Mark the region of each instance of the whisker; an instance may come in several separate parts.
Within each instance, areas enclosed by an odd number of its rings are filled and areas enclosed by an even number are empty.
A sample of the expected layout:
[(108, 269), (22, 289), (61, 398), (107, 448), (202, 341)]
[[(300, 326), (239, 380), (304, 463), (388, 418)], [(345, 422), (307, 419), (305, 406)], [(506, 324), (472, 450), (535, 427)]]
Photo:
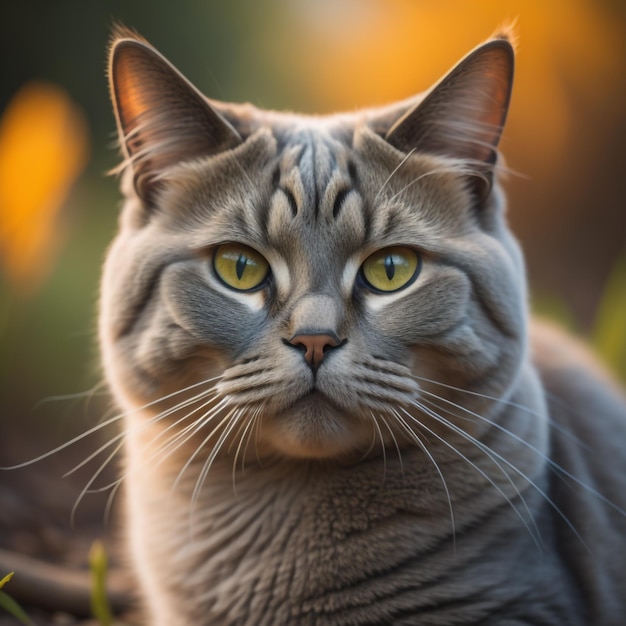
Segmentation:
[(70, 522), (73, 527), (74, 525), (76, 512), (78, 507), (84, 496), (88, 493), (91, 486), (112, 460), (122, 448), (124, 444), (123, 440), (105, 460), (96, 471), (79, 494), (72, 508), (70, 515)]
[(374, 414), (370, 409), (370, 414), (375, 427), (377, 432), (380, 439), (383, 459), (383, 485), (385, 481), (387, 473), (387, 467), (386, 448), (382, 432)]
[[(527, 406), (514, 401), (501, 398), (465, 389), (414, 374), (411, 376), (417, 380), (429, 383), (461, 393), (495, 402), (521, 410), (530, 415), (538, 417), (544, 417), (543, 414)], [(587, 450), (591, 450), (589, 446), (569, 431), (548, 417), (548, 422), (551, 427), (574, 441)], [(559, 399), (552, 394), (547, 394), (554, 399)], [(423, 388), (422, 393), (428, 393)]]
[(264, 413), (260, 412), (255, 429), (255, 453), (257, 464), (262, 465), (259, 453), (260, 431), (263, 419), (263, 414)]
[[(492, 455), (509, 467), (519, 476), (527, 482), (536, 492), (540, 494), (545, 501), (562, 520), (572, 532), (584, 548), (593, 556), (593, 553), (578, 531), (572, 523), (553, 500), (549, 497), (547, 493), (528, 476), (522, 471), (501, 455), (485, 446), (474, 438), (467, 434), (468, 440), (478, 446), (480, 444), (481, 447), (492, 458)], [(456, 432), (463, 433), (462, 429), (458, 429), (453, 423), (439, 415), (436, 419)], [(523, 501), (520, 493), (520, 497), (523, 503)]]
[[(182, 402), (167, 410), (152, 417), (138, 426), (134, 425), (132, 430), (146, 428), (150, 425), (162, 420), (174, 413), (204, 398), (209, 394), (216, 393), (211, 389)], [(121, 439), (125, 439), (128, 435), (131, 429), (126, 429), (119, 433), (98, 449), (87, 457), (77, 465), (63, 475), (64, 478), (72, 474), (95, 458), (115, 442)], [(181, 422), (200, 409), (209, 404), (211, 400), (195, 409), (190, 413), (171, 424), (154, 438), (153, 442), (162, 436), (169, 430), (175, 427)]]
[(226, 424), (207, 459), (204, 463), (201, 471), (195, 483), (191, 498), (190, 515), (190, 532), (193, 537), (193, 514), (196, 509), (201, 490), (203, 486), (215, 459), (234, 428), (237, 424), (241, 416), (244, 412), (244, 408), (234, 407), (211, 433), (214, 434), (225, 422)]
[[(601, 493), (578, 478), (552, 459), (538, 448), (507, 428), (498, 423), (454, 402), (422, 389), (422, 393), (434, 397), (438, 400), (450, 405), (493, 427), (507, 435), (530, 450), (549, 465), (551, 470), (566, 477), (577, 485), (582, 488), (605, 504), (609, 506), (622, 515), (626, 516), (626, 511), (617, 505)], [(442, 410), (441, 406), (433, 405)]]
[[(236, 441), (238, 437), (238, 443), (233, 460), (232, 479), (234, 496), (237, 497), (236, 480), (237, 461), (247, 433), (251, 430), (256, 414), (254, 412), (250, 418), (242, 423), (238, 431), (235, 435), (234, 441)], [(242, 474), (244, 470), (245, 454), (245, 449), (244, 452), (244, 457), (242, 457)], [(242, 435), (239, 437), (239, 432)]]
[(378, 416), (386, 427), (389, 432), (395, 446), (398, 456), (400, 467), (401, 473), (404, 477), (404, 466), (401, 451), (397, 439), (394, 434), (392, 429), (383, 414), (379, 414)]
[(84, 398), (88, 401), (96, 395), (108, 395), (107, 390), (103, 391), (98, 394), (98, 389), (104, 388), (106, 385), (106, 381), (100, 381), (91, 388), (86, 391), (52, 396), (49, 396), (38, 401), (33, 408), (35, 411), (45, 404), (56, 402), (61, 402), (73, 400), (79, 400)]
[[(438, 381), (414, 374), (411, 376), (419, 381), (436, 385), (448, 389), (472, 396), (496, 402), (522, 410), (532, 415), (539, 417), (543, 417), (543, 414), (531, 408), (513, 401), (466, 389), (462, 388)], [(420, 390), (426, 394), (425, 390)]]
[(446, 440), (425, 424), (418, 420), (402, 407), (401, 411), (421, 428), (425, 430), (460, 457), (490, 484), (500, 494), (516, 513), (528, 531), (539, 551), (543, 552), (543, 543), (535, 520), (519, 490), (509, 475), (493, 456), (499, 456), (470, 435), (443, 418), (427, 407), (416, 401), (415, 406), (427, 415), (451, 429), (483, 452), (498, 468), (514, 489), (524, 508), (528, 513), (532, 522), (532, 526), (524, 517), (512, 500), (492, 478), (474, 462)]
[(162, 402), (196, 387), (207, 384), (221, 378), (220, 376), (214, 378), (199, 382), (182, 389), (173, 392), (165, 396), (127, 412), (120, 413), (90, 428), (86, 431), (55, 448), (43, 454), (24, 462), (10, 466), (0, 467), (1, 471), (12, 471), (26, 467), (46, 459), (64, 450), (112, 424), (113, 424), (126, 417), (145, 410)]
[[(226, 401), (221, 399), (218, 404), (210, 408), (204, 413), (200, 419), (194, 421), (183, 428), (168, 439), (163, 446), (150, 456), (148, 461), (160, 456), (159, 465), (182, 445), (212, 419), (211, 414), (219, 409), (220, 405)], [(169, 431), (175, 428), (198, 412), (210, 406), (219, 396), (216, 391), (215, 394), (206, 402), (197, 407), (168, 426), (162, 431), (158, 433), (151, 443), (154, 443)], [(162, 454), (170, 448), (173, 448), (166, 454)]]
[[(187, 426), (166, 441), (164, 445), (150, 455), (143, 461), (142, 466), (150, 465), (153, 460), (159, 458), (155, 466), (158, 467), (197, 432), (208, 420), (202, 421), (210, 412), (209, 410), (199, 422), (195, 422)], [(214, 401), (217, 392), (213, 390), (208, 390), (215, 394), (209, 400), (185, 415), (179, 418), (160, 432), (149, 442), (153, 444), (165, 435), (165, 433), (175, 428)], [(185, 407), (193, 402), (186, 401), (151, 419), (144, 425), (138, 426), (141, 428), (164, 418), (166, 414), (168, 415)], [(118, 486), (127, 478), (129, 472), (126, 472), (116, 480), (109, 484), (99, 488), (90, 490), (89, 493), (93, 493), (102, 492)], [(115, 438), (126, 437), (128, 434), (128, 429)], [(100, 452), (107, 446), (103, 446)]]
[[(127, 432), (119, 433), (113, 437), (95, 451), (89, 455), (79, 463), (69, 470), (62, 475), (62, 478), (66, 478), (73, 474), (81, 468), (88, 464), (91, 461), (98, 456), (112, 445), (118, 441), (125, 438)], [(117, 449), (121, 449), (122, 446), (118, 446)]]
[[(227, 454), (230, 454), (236, 445), (236, 449), (240, 449), (240, 443), (238, 444), (237, 442), (241, 442), (240, 433), (243, 437), (242, 431), (246, 432), (248, 425), (248, 421), (239, 424), (239, 428), (237, 430), (234, 434), (230, 444), (227, 449)], [(246, 406), (240, 408), (244, 411), (250, 407)]]
[[(214, 435), (216, 431), (232, 413), (235, 409), (233, 408), (219, 423), (202, 441), (197, 447), (195, 451), (189, 457), (180, 470), (172, 486), (172, 491), (175, 491), (182, 477), (199, 453)], [(222, 398), (218, 404), (198, 422), (197, 427), (180, 445), (184, 445), (188, 441), (207, 424), (218, 416), (221, 410), (228, 407), (230, 402), (228, 398)]]
[(400, 163), (396, 166), (386, 179), (374, 198), (374, 203), (376, 203), (384, 190), (391, 180), (395, 175), (407, 162), (411, 156), (416, 152), (416, 148), (412, 148), (403, 158)]
[[(366, 459), (370, 454), (374, 448), (375, 447), (376, 439), (376, 430), (374, 426), (372, 428), (372, 437), (369, 446), (360, 458), (359, 462), (360, 462)], [(373, 420), (371, 422), (373, 425)]]
[[(562, 520), (572, 532), (584, 548), (592, 555), (592, 551), (582, 537), (580, 533), (569, 519), (558, 506), (541, 487), (521, 470), (501, 455), (486, 446), (445, 418), (433, 412), (428, 413), (435, 419), (449, 428), (456, 432), (481, 449), (493, 460), (494, 457), (501, 461), (529, 484), (535, 491), (541, 495), (544, 500)], [(518, 494), (527, 511), (529, 510), (518, 490)], [(426, 406), (420, 405), (423, 410), (429, 411)]]
[[(242, 459), (242, 467), (241, 465), (242, 474), (245, 470), (245, 459), (247, 455), (248, 446), (252, 438), (252, 434), (254, 429), (256, 428), (265, 405), (265, 403), (261, 403), (254, 412), (250, 422), (254, 424), (251, 428), (244, 449)], [(258, 448), (256, 454), (258, 460)]]
[(418, 446), (426, 455), (434, 467), (439, 476), (448, 501), (451, 525), (452, 529), (453, 548), (456, 552), (456, 527), (451, 495), (448, 487), (447, 482), (439, 465), (426, 445), (418, 435), (409, 425), (399, 413), (396, 409), (393, 409), (394, 416), (412, 440), (416, 442)]
[(111, 515), (114, 500), (121, 486), (122, 481), (118, 481), (112, 488), (107, 499), (103, 515), (104, 523), (108, 525)]
[(388, 200), (388, 202), (392, 202), (399, 196), (416, 183), (425, 178), (434, 175), (442, 173), (449, 173), (450, 170), (446, 168), (438, 168), (424, 173), (418, 176), (413, 179), (392, 196)]

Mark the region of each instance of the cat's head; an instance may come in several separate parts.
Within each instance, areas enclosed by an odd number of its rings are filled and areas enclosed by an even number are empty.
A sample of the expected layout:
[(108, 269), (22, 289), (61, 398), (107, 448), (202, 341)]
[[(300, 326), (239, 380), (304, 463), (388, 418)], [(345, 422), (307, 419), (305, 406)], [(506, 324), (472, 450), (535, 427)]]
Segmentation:
[(525, 280), (520, 254), (504, 223), (502, 195), (496, 180), (497, 146), (508, 109), (513, 70), (513, 48), (505, 36), (494, 38), (473, 51), (427, 93), (387, 107), (324, 117), (284, 114), (208, 100), (150, 45), (128, 32), (119, 32), (110, 51), (110, 82), (125, 160), (121, 169), (125, 201), (119, 233), (108, 254), (102, 289), (100, 334), (106, 372), (115, 396), (125, 409), (206, 442), (206, 448), (233, 455), (249, 444), (256, 452), (308, 458), (346, 457), (380, 452), (380, 445), (411, 444), (418, 420), (436, 433), (442, 426), (428, 414), (433, 393), (454, 403), (454, 386), (475, 392), (472, 402), (486, 410), (485, 396), (504, 396), (518, 374), (525, 350)]

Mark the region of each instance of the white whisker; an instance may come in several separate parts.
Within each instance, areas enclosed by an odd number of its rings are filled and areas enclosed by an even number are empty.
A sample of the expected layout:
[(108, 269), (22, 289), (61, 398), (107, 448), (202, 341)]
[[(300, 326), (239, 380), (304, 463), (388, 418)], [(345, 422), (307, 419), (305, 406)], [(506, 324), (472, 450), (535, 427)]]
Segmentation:
[(124, 444), (123, 440), (105, 460), (89, 480), (78, 496), (72, 508), (70, 515), (70, 521), (73, 527), (77, 509), (84, 496), (89, 492), (91, 486), (112, 460), (122, 448)]
[(438, 474), (448, 501), (453, 541), (453, 549), (456, 550), (456, 527), (451, 495), (448, 487), (447, 482), (439, 465), (431, 453), (426, 445), (419, 436), (409, 425), (396, 409), (393, 409), (393, 416), (397, 419), (401, 426), (410, 437), (426, 455)]
[[(247, 453), (248, 447), (253, 435), (253, 431), (257, 428), (257, 425), (260, 420), (261, 415), (265, 405), (261, 403), (254, 412), (250, 421), (253, 425), (250, 430), (244, 449), (242, 459), (242, 467), (241, 465), (242, 474), (245, 470), (245, 460), (247, 457)], [(258, 449), (256, 453), (258, 459)]]
[(27, 461), (7, 467), (0, 467), (0, 471), (10, 471), (20, 469), (31, 465), (46, 459), (64, 450), (112, 424), (117, 422), (126, 417), (143, 411), (175, 396), (188, 391), (196, 387), (218, 380), (220, 376), (214, 378), (202, 381), (171, 393), (127, 412), (119, 413), (112, 417), (100, 423), (52, 450)]
[(416, 183), (425, 178), (431, 176), (443, 173), (449, 173), (449, 168), (443, 168), (434, 169), (424, 173), (418, 176), (413, 179), (392, 196), (388, 200), (388, 202), (392, 202), (399, 196)]
[[(550, 466), (551, 470), (566, 477), (595, 497), (621, 514), (626, 516), (626, 511), (618, 506), (613, 502), (595, 489), (584, 482), (560, 465), (539, 449), (515, 433), (496, 422), (445, 398), (424, 390), (421, 392), (433, 397), (495, 428), (530, 450)], [(433, 403), (438, 409), (443, 410), (442, 407), (439, 407)], [(519, 406), (518, 408), (522, 409), (525, 407)], [(450, 413), (456, 417), (460, 416)]]
[(374, 420), (371, 420), (372, 428), (372, 437), (370, 443), (368, 447), (360, 458), (359, 462), (363, 461), (368, 458), (370, 454), (374, 448), (376, 443), (376, 438), (377, 432), (374, 424)]
[(383, 415), (379, 413), (379, 417), (389, 432), (392, 439), (397, 452), (398, 457), (400, 466), (401, 473), (404, 477), (404, 466), (401, 451), (396, 437), (391, 427)]
[(376, 203), (384, 190), (391, 180), (395, 175), (407, 162), (412, 155), (416, 152), (416, 148), (412, 148), (403, 158), (400, 163), (396, 166), (386, 179), (374, 198), (374, 203)]
[(446, 426), (471, 443), (493, 462), (514, 489), (531, 520), (530, 524), (525, 518), (511, 499), (503, 490), (486, 472), (454, 446), (428, 426), (417, 419), (403, 408), (399, 409), (421, 428), (425, 430), (461, 458), (490, 484), (500, 494), (516, 513), (528, 531), (539, 551), (543, 551), (541, 536), (533, 516), (519, 490), (509, 475), (494, 457), (498, 455), (473, 437), (420, 403), (416, 402), (415, 406), (427, 415)]
[[(164, 445), (151, 454), (142, 462), (142, 466), (158, 467), (197, 432), (207, 422), (201, 420), (192, 423), (184, 428), (174, 436), (167, 440)], [(210, 390), (201, 394), (204, 398), (209, 393), (214, 393), (214, 397), (176, 420), (159, 433), (151, 440), (150, 444), (154, 444), (169, 431), (177, 427), (193, 415), (207, 406), (214, 400), (217, 392)], [(193, 402), (189, 400), (179, 404), (165, 412), (154, 417), (138, 427), (140, 429), (161, 420)], [(106, 491), (112, 488), (116, 488), (129, 476), (127, 471), (115, 481), (97, 489), (89, 490), (89, 494)], [(128, 428), (122, 433), (113, 439), (126, 438), (130, 432)], [(96, 456), (113, 442), (109, 443), (91, 456)], [(151, 465), (152, 460), (159, 458), (155, 466)], [(198, 401), (200, 394), (192, 401)], [(70, 471), (75, 471), (79, 466)], [(179, 442), (180, 438), (185, 440)], [(85, 464), (86, 460), (81, 465)]]
[(67, 401), (85, 399), (89, 402), (95, 395), (108, 395), (108, 391), (104, 390), (98, 394), (98, 390), (106, 387), (106, 381), (101, 381), (90, 389), (80, 392), (45, 397), (34, 405), (33, 410), (36, 410), (45, 404), (56, 402), (63, 402)]
[(201, 490), (215, 460), (232, 431), (237, 424), (242, 414), (244, 414), (244, 408), (236, 407), (231, 410), (212, 432), (213, 435), (224, 423), (225, 425), (202, 468), (195, 483), (191, 498), (190, 515), (190, 532), (193, 537), (193, 514), (196, 509)]
[[(233, 460), (232, 479), (234, 496), (237, 497), (236, 480), (237, 461), (248, 432), (251, 431), (253, 423), (254, 424), (256, 413), (253, 413), (247, 420), (243, 421), (233, 441), (238, 441)], [(245, 454), (245, 448), (244, 451), (244, 455), (242, 458), (242, 473), (244, 472)]]
[(107, 498), (103, 516), (105, 524), (109, 522), (114, 499), (117, 494), (120, 487), (121, 487), (122, 481), (119, 481), (115, 484), (114, 484)]
[[(231, 414), (235, 409), (233, 408), (218, 424), (215, 428), (213, 428), (197, 447), (195, 451), (190, 456), (180, 470), (172, 486), (172, 491), (175, 491), (182, 477), (200, 452), (215, 434), (216, 431)], [(194, 425), (194, 431), (179, 445), (182, 445), (188, 441), (207, 424), (218, 416), (223, 409), (228, 408), (230, 402), (228, 398), (222, 398), (216, 407), (213, 407), (209, 413), (205, 414), (205, 416)]]
[(377, 432), (380, 439), (383, 459), (383, 483), (385, 482), (386, 478), (387, 471), (387, 467), (386, 448), (382, 432), (374, 414), (371, 410), (370, 413), (372, 420)]
[[(421, 376), (413, 374), (412, 377), (419, 381), (425, 382), (471, 396), (484, 399), (515, 408), (537, 417), (543, 417), (543, 414), (527, 406), (514, 401), (485, 394), (461, 388)], [(591, 450), (587, 445), (572, 433), (558, 424), (553, 420), (548, 418), (548, 422), (551, 427), (577, 443), (582, 447), (588, 450)], [(424, 389), (422, 392), (427, 393)]]

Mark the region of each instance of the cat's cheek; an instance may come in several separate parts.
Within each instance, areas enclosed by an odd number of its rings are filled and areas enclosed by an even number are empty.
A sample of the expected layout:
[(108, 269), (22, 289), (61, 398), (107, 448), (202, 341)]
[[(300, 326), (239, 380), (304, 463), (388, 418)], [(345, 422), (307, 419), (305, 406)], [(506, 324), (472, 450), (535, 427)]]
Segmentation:
[(182, 264), (177, 267), (170, 267), (163, 273), (162, 284), (162, 301), (172, 321), (191, 336), (198, 346), (205, 346), (223, 351), (232, 356), (240, 354), (257, 341), (258, 330), (266, 316), (263, 308), (264, 298), (260, 292), (251, 295), (239, 294), (225, 287), (218, 287), (214, 281), (207, 280), (206, 275), (193, 264), (186, 266)]

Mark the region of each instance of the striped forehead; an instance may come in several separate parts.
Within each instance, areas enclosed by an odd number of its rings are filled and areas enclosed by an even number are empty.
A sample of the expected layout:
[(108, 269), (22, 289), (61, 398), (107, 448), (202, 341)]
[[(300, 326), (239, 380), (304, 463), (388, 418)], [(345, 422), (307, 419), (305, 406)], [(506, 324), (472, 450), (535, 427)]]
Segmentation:
[[(350, 149), (339, 140), (333, 137), (329, 133), (317, 130), (306, 130), (290, 136), (283, 148), (273, 178), (273, 191), (268, 213), (268, 225), (275, 227), (268, 229), (270, 235), (284, 235), (284, 227), (288, 224), (309, 230), (330, 230), (345, 222), (345, 212), (355, 213), (356, 202), (347, 202), (348, 197), (358, 194), (355, 168), (350, 159)], [(359, 205), (357, 212), (362, 215), (352, 215), (353, 227), (363, 220), (362, 209)], [(354, 233), (360, 236), (361, 243), (365, 233)]]

